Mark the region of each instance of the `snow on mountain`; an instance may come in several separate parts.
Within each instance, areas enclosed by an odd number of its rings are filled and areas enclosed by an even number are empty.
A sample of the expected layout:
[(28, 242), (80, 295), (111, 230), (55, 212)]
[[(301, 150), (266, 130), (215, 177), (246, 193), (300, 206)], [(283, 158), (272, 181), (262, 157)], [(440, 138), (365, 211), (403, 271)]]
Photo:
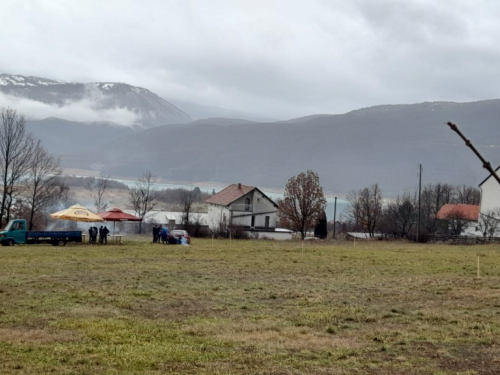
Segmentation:
[[(4, 74), (0, 74), (0, 93), (6, 94), (0, 97), (0, 106), (10, 105), (14, 101), (20, 112), (33, 119), (39, 119), (47, 117), (47, 115), (79, 121), (95, 121), (100, 120), (120, 123), (119, 118), (114, 119), (112, 114), (116, 113), (122, 116), (125, 111), (131, 115), (126, 118), (134, 118), (133, 124), (148, 127), (163, 125), (188, 123), (192, 120), (190, 116), (178, 108), (147, 89), (136, 87), (123, 83), (108, 82), (80, 83), (57, 81), (39, 77)], [(43, 103), (51, 107), (37, 105), (35, 103)], [(68, 118), (68, 114), (74, 117)]]
[(17, 75), (0, 74), (0, 86), (16, 86), (27, 87), (46, 86), (65, 83), (61, 81), (52, 80), (44, 78), (29, 76), (28, 77)]

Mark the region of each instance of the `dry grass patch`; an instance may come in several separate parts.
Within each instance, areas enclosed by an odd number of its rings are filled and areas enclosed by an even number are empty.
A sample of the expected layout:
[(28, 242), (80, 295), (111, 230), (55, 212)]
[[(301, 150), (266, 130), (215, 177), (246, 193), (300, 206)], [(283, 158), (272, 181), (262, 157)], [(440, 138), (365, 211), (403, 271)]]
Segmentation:
[(481, 246), (481, 279), (476, 278), (476, 249), (471, 247), (378, 242), (364, 243), (306, 243), (303, 254), (300, 242), (248, 241), (194, 241), (191, 247), (152, 245), (149, 238), (135, 237), (122, 246), (67, 246), (60, 249), (47, 246), (21, 246), (0, 249), (0, 374), (37, 373), (72, 374), (159, 374), (163, 373), (196, 374), (438, 374), (495, 373), (500, 352), (500, 254), (495, 246)]
[(7, 343), (14, 344), (22, 343), (27, 344), (46, 344), (65, 343), (79, 340), (79, 336), (73, 331), (56, 331), (45, 329), (46, 330), (38, 329), (30, 329), (0, 328), (0, 341)]

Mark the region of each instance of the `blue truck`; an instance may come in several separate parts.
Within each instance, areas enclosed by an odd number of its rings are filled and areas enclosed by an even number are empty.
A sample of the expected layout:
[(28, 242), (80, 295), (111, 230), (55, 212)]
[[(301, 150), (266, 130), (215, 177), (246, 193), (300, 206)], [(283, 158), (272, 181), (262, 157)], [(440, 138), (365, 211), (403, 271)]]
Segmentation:
[(0, 233), (0, 241), (3, 246), (13, 246), (16, 244), (51, 244), (54, 246), (64, 246), (68, 242), (82, 242), (82, 231), (26, 231), (27, 225), (26, 220), (22, 219), (16, 219), (8, 222), (5, 228)]

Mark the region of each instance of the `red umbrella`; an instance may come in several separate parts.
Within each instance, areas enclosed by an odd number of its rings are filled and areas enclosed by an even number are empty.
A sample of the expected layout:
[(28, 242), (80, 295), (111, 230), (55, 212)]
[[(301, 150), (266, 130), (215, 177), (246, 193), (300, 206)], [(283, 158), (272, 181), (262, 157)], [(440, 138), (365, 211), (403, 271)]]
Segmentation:
[(115, 223), (117, 221), (142, 221), (143, 219), (139, 217), (134, 216), (124, 212), (118, 208), (114, 208), (110, 210), (105, 212), (99, 213), (96, 214), (106, 221), (113, 221), (113, 233), (114, 235)]

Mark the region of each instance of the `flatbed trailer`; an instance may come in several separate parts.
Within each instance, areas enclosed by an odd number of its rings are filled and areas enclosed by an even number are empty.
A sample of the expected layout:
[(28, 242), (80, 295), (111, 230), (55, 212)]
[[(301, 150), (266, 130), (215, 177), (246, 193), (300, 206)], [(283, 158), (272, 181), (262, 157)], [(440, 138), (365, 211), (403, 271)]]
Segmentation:
[(21, 219), (10, 220), (4, 230), (0, 231), (0, 241), (3, 246), (13, 246), (17, 244), (51, 244), (54, 246), (64, 246), (68, 242), (82, 243), (82, 231), (26, 231), (26, 220)]

